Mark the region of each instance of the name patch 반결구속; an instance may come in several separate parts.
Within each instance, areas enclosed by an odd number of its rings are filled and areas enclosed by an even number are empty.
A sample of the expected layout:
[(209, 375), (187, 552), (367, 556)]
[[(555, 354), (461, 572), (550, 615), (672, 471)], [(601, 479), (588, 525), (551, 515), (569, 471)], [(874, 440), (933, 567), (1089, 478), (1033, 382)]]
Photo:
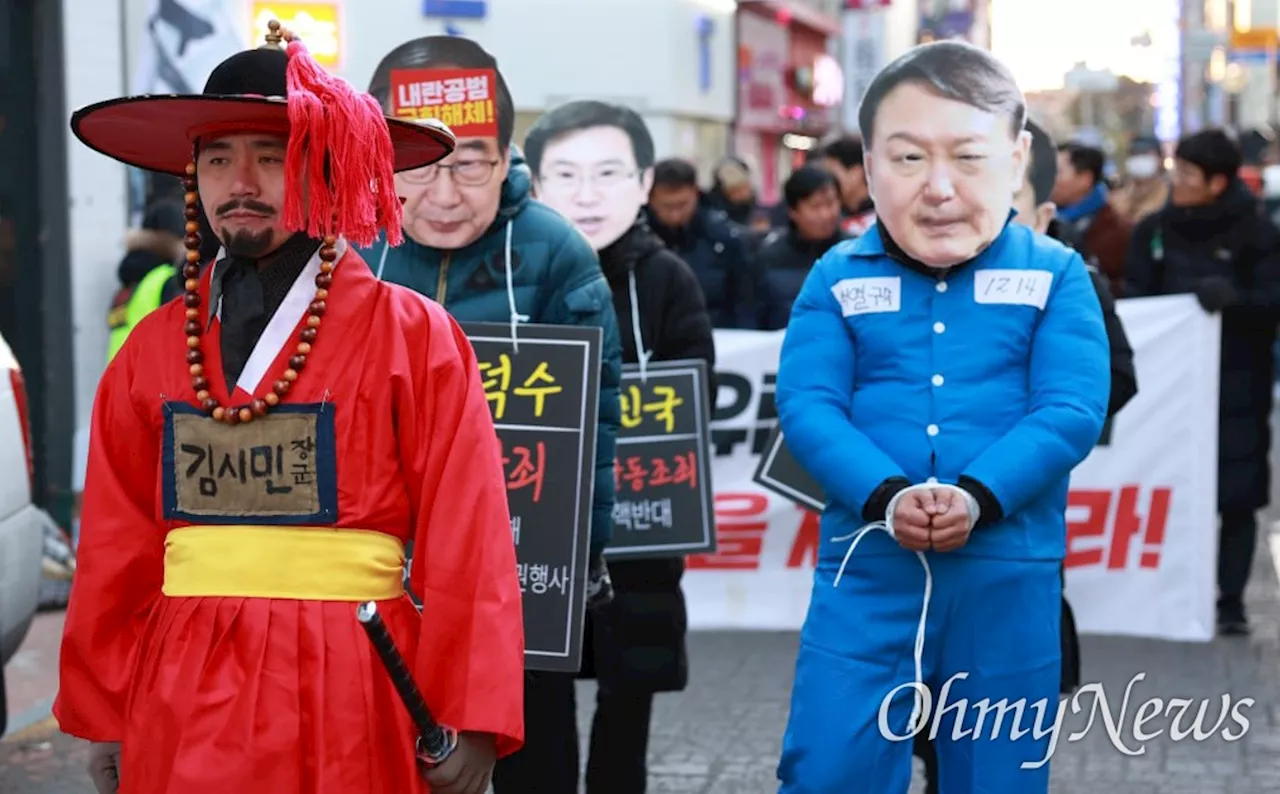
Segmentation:
[(896, 312), (900, 310), (901, 296), (901, 278), (895, 277), (864, 277), (843, 279), (831, 287), (831, 291), (841, 308), (842, 316), (846, 317), (863, 314)]

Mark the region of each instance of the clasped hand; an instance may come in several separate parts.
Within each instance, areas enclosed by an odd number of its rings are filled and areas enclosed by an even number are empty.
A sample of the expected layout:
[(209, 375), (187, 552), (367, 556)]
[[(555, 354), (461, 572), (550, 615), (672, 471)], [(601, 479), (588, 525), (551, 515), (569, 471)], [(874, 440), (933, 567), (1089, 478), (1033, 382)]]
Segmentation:
[(915, 488), (903, 493), (897, 500), (890, 520), (894, 536), (902, 547), (915, 551), (933, 550), (947, 552), (960, 548), (966, 543), (972, 528), (968, 502), (963, 492), (951, 487)]

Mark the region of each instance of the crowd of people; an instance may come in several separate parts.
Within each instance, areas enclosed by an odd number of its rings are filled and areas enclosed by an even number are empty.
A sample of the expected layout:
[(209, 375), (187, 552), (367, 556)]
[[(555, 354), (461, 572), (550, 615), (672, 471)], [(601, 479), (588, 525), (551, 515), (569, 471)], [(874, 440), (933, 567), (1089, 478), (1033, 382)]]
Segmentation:
[[(600, 682), (585, 771), (590, 794), (645, 792), (653, 696), (688, 686), (681, 557), (604, 563), (611, 534), (622, 365), (699, 358), (715, 371), (714, 328), (786, 330), (776, 392), (781, 425), (795, 456), (831, 495), (779, 771), (783, 793), (905, 789), (911, 747), (876, 734), (876, 709), (905, 673), (925, 686), (969, 670), (968, 696), (1050, 698), (1077, 685), (1062, 587), (1067, 478), (1139, 387), (1115, 299), (1189, 292), (1223, 318), (1220, 627), (1228, 635), (1248, 632), (1242, 597), (1256, 540), (1255, 510), (1266, 504), (1276, 318), (1280, 313), (1279, 235), (1242, 177), (1240, 144), (1218, 129), (1179, 140), (1167, 175), (1158, 141), (1134, 141), (1122, 190), (1107, 185), (1103, 152), (1077, 143), (1057, 144), (1030, 118), (1013, 76), (984, 50), (948, 42), (917, 47), (878, 74), (861, 106), (858, 132), (820, 145), (787, 179), (776, 207), (760, 207), (747, 165), (727, 157), (704, 190), (692, 162), (660, 158), (639, 114), (607, 102), (574, 102), (549, 112), (517, 143), (514, 102), (494, 56), (462, 36), (413, 39), (383, 57), (362, 100), (325, 76), (297, 43), (232, 55), (185, 112), (136, 99), (95, 105), (94, 149), (178, 180), (181, 203), (152, 207), (121, 265), (110, 362), (95, 402), (78, 571), (67, 617), (56, 715), (65, 731), (89, 739), (100, 792), (430, 791), (447, 794), (577, 794), (580, 774), (574, 682), (585, 675)], [(521, 607), (501, 454), (463, 321), (578, 325), (602, 330), (584, 669), (567, 674), (524, 670)], [(330, 472), (276, 505), (183, 488), (162, 473), (173, 452), (252, 432), (256, 449), (288, 448), (291, 421), (329, 428), (318, 458)], [(394, 691), (331, 601), (388, 600), (387, 623), (407, 645), (412, 673), (438, 718), (459, 729), (457, 750), (443, 765), (422, 767)], [(393, 118), (395, 72), (439, 68), (491, 70), (497, 114), (490, 133), (457, 137)], [(1018, 768), (1043, 755), (1045, 737), (955, 743), (916, 741), (934, 790), (1046, 793), (1049, 771)], [(976, 297), (979, 285), (1011, 269), (1027, 280), (1027, 294)], [(152, 108), (156, 140), (132, 141), (114, 120)], [(356, 149), (342, 144), (353, 128), (382, 129), (374, 104), (386, 115), (387, 140)], [(407, 551), (418, 614), (384, 559)], [(905, 727), (918, 717), (909, 689), (892, 712)], [(334, 581), (290, 573), (314, 560)], [(312, 523), (364, 532), (307, 533)]]

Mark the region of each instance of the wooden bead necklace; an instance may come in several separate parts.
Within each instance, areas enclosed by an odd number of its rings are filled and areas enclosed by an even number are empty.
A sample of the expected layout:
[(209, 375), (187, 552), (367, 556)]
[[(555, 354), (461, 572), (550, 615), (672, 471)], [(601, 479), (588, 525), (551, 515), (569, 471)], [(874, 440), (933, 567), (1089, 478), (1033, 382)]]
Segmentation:
[[(335, 236), (325, 236), (319, 251), (320, 271), (315, 280), (316, 290), (294, 354), (288, 361), (288, 367), (274, 384), (271, 392), (240, 407), (224, 407), (210, 394), (210, 383), (204, 367), (205, 359), (202, 347), (201, 297), (199, 292), (201, 267), (198, 200), (195, 162), (186, 166), (185, 191), (185, 232), (186, 262), (184, 267), (186, 320), (184, 328), (188, 348), (186, 358), (197, 402), (203, 411), (217, 421), (232, 425), (247, 423), (266, 415), (269, 409), (278, 405), (289, 392), (304, 368), (317, 336), (332, 281), (332, 273), (338, 254)], [(228, 384), (229, 390), (234, 391), (234, 384)]]

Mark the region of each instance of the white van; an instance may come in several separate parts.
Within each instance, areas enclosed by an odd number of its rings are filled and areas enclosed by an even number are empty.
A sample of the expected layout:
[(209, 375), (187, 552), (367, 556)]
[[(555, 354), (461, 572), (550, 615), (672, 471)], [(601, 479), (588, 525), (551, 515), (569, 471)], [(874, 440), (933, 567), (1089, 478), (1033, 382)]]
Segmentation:
[(4, 339), (0, 335), (0, 735), (4, 734), (6, 718), (3, 667), (16, 652), (24, 640), (37, 609), (42, 568), (44, 516), (32, 503), (32, 453), (26, 389), (18, 363)]

